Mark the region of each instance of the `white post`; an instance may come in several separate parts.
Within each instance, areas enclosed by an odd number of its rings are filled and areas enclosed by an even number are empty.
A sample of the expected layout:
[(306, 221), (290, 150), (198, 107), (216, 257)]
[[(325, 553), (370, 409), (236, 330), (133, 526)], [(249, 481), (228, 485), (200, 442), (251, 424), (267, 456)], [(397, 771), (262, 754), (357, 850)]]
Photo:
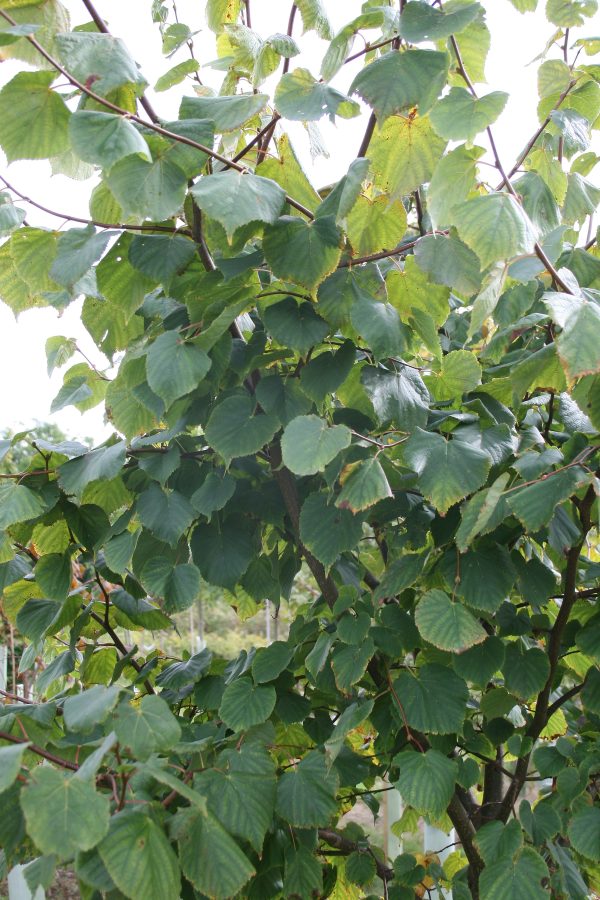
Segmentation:
[(23, 872), (24, 866), (18, 864), (12, 868), (8, 875), (8, 894), (9, 900), (45, 900), (45, 892), (42, 886), (38, 886), (34, 895), (29, 888)]
[(402, 799), (399, 792), (394, 789), (385, 792), (384, 797), (384, 851), (388, 860), (392, 861), (403, 852), (402, 840), (392, 831), (392, 825), (398, 821), (401, 817), (403, 812), (403, 806)]
[(6, 692), (7, 688), (7, 670), (8, 652), (8, 648), (4, 645), (0, 645), (0, 689)]
[(265, 599), (265, 610), (266, 632), (266, 639), (267, 645), (270, 645), (272, 641), (271, 638), (271, 614), (270, 616), (271, 608), (271, 604), (269, 599)]
[[(441, 866), (446, 859), (455, 849), (456, 835), (454, 829), (447, 833), (425, 823), (424, 830), (424, 853), (433, 852), (437, 853)], [(436, 889), (429, 891), (428, 896), (433, 899), (442, 897), (446, 900), (452, 900), (452, 891), (446, 891), (441, 892)]]

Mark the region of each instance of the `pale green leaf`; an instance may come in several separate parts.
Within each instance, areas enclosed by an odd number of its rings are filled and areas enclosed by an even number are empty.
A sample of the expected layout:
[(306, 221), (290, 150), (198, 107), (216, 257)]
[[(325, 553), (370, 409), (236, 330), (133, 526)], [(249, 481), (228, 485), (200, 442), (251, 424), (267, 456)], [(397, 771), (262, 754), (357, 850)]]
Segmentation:
[(296, 417), (287, 426), (282, 436), (281, 445), (284, 464), (294, 473), (300, 475), (309, 475), (322, 471), (337, 456), (339, 452), (349, 446), (351, 439), (351, 431), (345, 426), (329, 426), (327, 421), (314, 415)]
[(436, 588), (427, 592), (418, 603), (415, 612), (415, 622), (422, 638), (440, 649), (456, 653), (461, 653), (476, 644), (483, 642), (486, 637), (486, 632), (474, 616), (460, 603), (451, 601), (448, 595)]

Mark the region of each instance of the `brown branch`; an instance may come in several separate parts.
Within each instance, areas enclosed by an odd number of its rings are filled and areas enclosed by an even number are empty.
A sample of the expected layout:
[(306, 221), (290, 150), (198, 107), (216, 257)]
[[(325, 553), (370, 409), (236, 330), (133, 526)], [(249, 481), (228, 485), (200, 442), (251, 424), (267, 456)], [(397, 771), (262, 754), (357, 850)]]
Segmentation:
[[(557, 616), (550, 633), (547, 648), (547, 653), (550, 664), (550, 671), (544, 687), (538, 696), (532, 721), (525, 734), (535, 743), (551, 716), (549, 701), (553, 683), (560, 660), (560, 651), (563, 634), (568, 623), (571, 612), (578, 598), (577, 587), (577, 572), (580, 556), (587, 534), (591, 528), (590, 512), (595, 499), (594, 489), (590, 485), (583, 500), (577, 503), (583, 534), (581, 541), (568, 551), (564, 580), (564, 589), (562, 602)], [(504, 797), (496, 818), (506, 822), (526, 779), (531, 753), (518, 759), (514, 775)]]
[(392, 43), (397, 40), (398, 36), (394, 35), (393, 37), (371, 44), (367, 43), (363, 49), (347, 57), (343, 63), (344, 65), (362, 56), (367, 54), (372, 51)]
[(265, 137), (274, 127), (281, 117), (276, 111), (269, 122), (266, 124), (244, 148), (233, 157), (233, 162), (238, 162)]
[(73, 771), (77, 771), (78, 767), (75, 763), (61, 758), (30, 742), (28, 740), (19, 738), (3, 731), (0, 731), (0, 740), (4, 740), (16, 744), (28, 744), (27, 750), (34, 753), (55, 764), (63, 768), (68, 769)]
[(567, 702), (580, 693), (583, 687), (583, 683), (576, 685), (567, 691), (549, 706), (547, 712), (547, 719), (549, 720), (553, 714)]
[(372, 112), (369, 118), (366, 130), (359, 149), (357, 155), (358, 158), (362, 158), (366, 156), (370, 142), (373, 136), (377, 120), (374, 112)]
[[(182, 135), (175, 134), (154, 122), (148, 122), (137, 115), (122, 108), (96, 93), (78, 80), (31, 35), (26, 35), (25, 39), (41, 53), (43, 57), (77, 89), (87, 96), (114, 113), (124, 117), (176, 143), (181, 143), (201, 151), (210, 157), (219, 161), (227, 168), (232, 168), (244, 175), (248, 171), (245, 167), (236, 163), (209, 147)], [(286, 195), (286, 202), (311, 220), (315, 218), (313, 213), (292, 197)], [(14, 26), (18, 23), (6, 12), (0, 8), (0, 16)]]
[(277, 442), (271, 445), (269, 453), (272, 472), (278, 485), (300, 549), (312, 574), (328, 605), (332, 608), (338, 596), (337, 588), (331, 576), (327, 575), (323, 566), (302, 543), (299, 537), (300, 507), (296, 486), (292, 473), (283, 465), (280, 446)]
[[(371, 852), (369, 851), (364, 851), (364, 847), (358, 843), (350, 840), (332, 829), (319, 828), (318, 833), (319, 839), (340, 852), (345, 855), (349, 855), (355, 852)], [(371, 853), (376, 865), (377, 874), (385, 883), (394, 877), (394, 873), (393, 869), (387, 866), (373, 853)]]
[[(497, 148), (491, 127), (487, 126), (486, 131), (495, 163), (508, 193), (521, 205), (521, 200), (511, 183), (510, 178), (504, 170)], [(536, 241), (534, 245), (534, 251), (556, 284), (564, 293), (572, 294), (570, 287), (560, 276), (540, 244)], [(457, 61), (457, 68), (472, 96), (477, 100), (477, 93), (464, 65), (458, 44), (454, 35), (449, 38)]]
[[(516, 173), (535, 145), (537, 141), (541, 136), (551, 121), (551, 113), (549, 113), (535, 133), (528, 142), (524, 150), (522, 151), (514, 165), (508, 173), (508, 178), (512, 178)], [(556, 111), (561, 105), (576, 84), (577, 80), (573, 80), (561, 94), (554, 106), (551, 112)], [(496, 188), (497, 191), (501, 189), (504, 182), (501, 182)]]
[(25, 202), (47, 214), (57, 218), (87, 225), (92, 225), (99, 228), (126, 231), (132, 231), (143, 232), (150, 231), (172, 233), (189, 234), (186, 230), (168, 226), (148, 224), (149, 225), (134, 225), (114, 223), (108, 223), (72, 215), (53, 210), (45, 206), (25, 195), (8, 182), (5, 177), (0, 175), (0, 179), (7, 189), (16, 195), (21, 201)]

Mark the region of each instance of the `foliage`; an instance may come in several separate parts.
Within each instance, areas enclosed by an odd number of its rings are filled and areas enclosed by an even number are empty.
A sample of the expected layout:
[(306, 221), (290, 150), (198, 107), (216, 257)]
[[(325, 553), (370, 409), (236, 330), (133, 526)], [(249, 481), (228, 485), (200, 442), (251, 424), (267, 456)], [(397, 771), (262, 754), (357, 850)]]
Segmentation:
[[(27, 64), (0, 92), (0, 144), (8, 159), (50, 159), (56, 170), (99, 175), (90, 199), (90, 220), (59, 232), (30, 225), (10, 188), (0, 196), (0, 295), (16, 314), (39, 305), (61, 310), (83, 295), (83, 323), (113, 369), (105, 373), (70, 359), (77, 348), (66, 338), (48, 342), (48, 367), (68, 366), (55, 407), (104, 405), (115, 434), (98, 448), (46, 436), (14, 472), (20, 435), (0, 442), (13, 459), (0, 483), (0, 584), (3, 614), (28, 642), (19, 662), (23, 678), (43, 658), (33, 698), (10, 697), (0, 708), (0, 843), (8, 868), (21, 861), (30, 890), (47, 885), (57, 864), (75, 870), (84, 900), (214, 897), (419, 896), (437, 884), (459, 898), (582, 898), (600, 888), (600, 811), (596, 779), (600, 763), (600, 637), (597, 544), (600, 407), (600, 261), (586, 230), (600, 193), (588, 177), (597, 161), (589, 138), (600, 109), (598, 41), (584, 31), (596, 0), (548, 0), (546, 11), (553, 30), (540, 65), (539, 123), (512, 169), (503, 169), (492, 133), (507, 96), (478, 93), (490, 40), (482, 5), (465, 0), (364, 3), (361, 15), (333, 35), (323, 0), (297, 0), (287, 35), (254, 33), (249, 1), (208, 0), (204, 5), (225, 80), (218, 95), (199, 82), (195, 65), (176, 63), (157, 83), (160, 91), (187, 84), (176, 122), (160, 119), (144, 94), (147, 81), (126, 47), (85, 0), (94, 22), (72, 31), (60, 0), (0, 0), (2, 54)], [(310, 574), (312, 599), (300, 605), (285, 640), (229, 658), (206, 650), (174, 660), (145, 644), (149, 633), (166, 632), (209, 584), (246, 618), (264, 602), (286, 603), (302, 565)], [(376, 814), (378, 786), (384, 776), (410, 803), (399, 829), (416, 829), (419, 817), (457, 831), (459, 847), (442, 867), (437, 856), (384, 858), (359, 827), (338, 824), (362, 794)], [(359, 157), (332, 187), (317, 191), (302, 170), (285, 130), (286, 120), (306, 122), (315, 141), (317, 119), (359, 116), (358, 95), (371, 107)], [(167, 56), (194, 50), (192, 25), (174, 21), (170, 3), (154, 0), (151, 10)], [(299, 21), (325, 42), (321, 80), (295, 62)], [(355, 36), (367, 34), (354, 80), (344, 74)], [(521, 13), (536, 7), (535, 0), (511, 0)], [(490, 158), (500, 184), (490, 185)]]

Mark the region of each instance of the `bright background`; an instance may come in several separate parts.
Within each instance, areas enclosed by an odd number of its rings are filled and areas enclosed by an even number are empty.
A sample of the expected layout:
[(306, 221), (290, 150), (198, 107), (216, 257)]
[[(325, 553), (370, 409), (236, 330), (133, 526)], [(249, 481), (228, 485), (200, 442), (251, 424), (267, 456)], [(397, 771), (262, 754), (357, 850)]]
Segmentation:
[[(50, 405), (62, 383), (62, 371), (47, 377), (44, 346), (49, 335), (73, 336), (86, 355), (102, 369), (106, 362), (79, 321), (81, 302), (75, 302), (61, 315), (50, 309), (37, 309), (21, 314), (17, 322), (9, 308), (0, 303), (0, 429), (28, 429), (38, 421), (53, 421), (71, 438), (90, 437), (98, 443), (112, 431), (104, 422), (102, 405), (81, 415), (73, 406), (51, 416)], [(536, 58), (542, 51), (555, 29), (545, 18), (542, 1), (537, 12), (521, 16), (507, 0), (487, 0), (484, 4), (493, 40), (486, 68), (488, 90), (504, 90), (511, 96), (493, 131), (504, 166), (508, 169), (537, 126)], [(174, 64), (188, 57), (187, 47), (169, 61), (162, 57), (159, 28), (151, 22), (151, 0), (97, 0), (97, 8), (114, 35), (123, 37), (150, 85)], [(301, 123), (285, 123), (309, 177), (318, 188), (340, 178), (358, 151), (366, 120), (366, 114), (357, 119), (318, 123), (328, 155), (311, 158), (308, 136)], [(0, 151), (0, 172), (22, 193), (54, 210), (84, 217), (88, 215), (87, 199), (96, 181), (75, 182), (62, 176), (51, 176), (48, 162), (23, 161), (7, 166)], [(218, 88), (224, 73), (212, 70), (208, 64), (216, 57), (215, 39), (203, 20), (205, 4), (196, 0), (176, 0), (179, 19), (200, 32), (195, 37), (195, 54), (201, 65), (200, 76), (205, 84)], [(251, 0), (252, 27), (263, 37), (286, 30), (291, 3), (280, 0)], [(317, 76), (327, 45), (310, 32), (299, 41), (302, 55), (292, 59), (290, 68), (307, 67)], [(146, 93), (160, 116), (176, 119), (180, 96), (192, 93), (190, 81), (165, 93), (155, 94), (150, 88)], [(327, 0), (326, 4), (335, 32), (360, 12), (361, 0)], [(28, 223), (59, 229), (70, 225), (19, 202), (27, 209)], [(342, 91), (347, 91), (363, 60), (345, 66), (332, 83)], [(71, 13), (73, 25), (85, 22), (90, 18), (80, 0), (63, 0)], [(10, 80), (23, 64), (9, 59), (1, 64), (0, 85)], [(581, 31), (589, 36), (600, 31), (600, 17)], [(280, 75), (279, 71), (261, 90), (271, 90)], [(297, 15), (294, 35), (300, 39), (301, 18)], [(353, 51), (361, 50), (362, 40), (357, 38)], [(549, 56), (560, 56), (558, 47), (551, 49)]]

